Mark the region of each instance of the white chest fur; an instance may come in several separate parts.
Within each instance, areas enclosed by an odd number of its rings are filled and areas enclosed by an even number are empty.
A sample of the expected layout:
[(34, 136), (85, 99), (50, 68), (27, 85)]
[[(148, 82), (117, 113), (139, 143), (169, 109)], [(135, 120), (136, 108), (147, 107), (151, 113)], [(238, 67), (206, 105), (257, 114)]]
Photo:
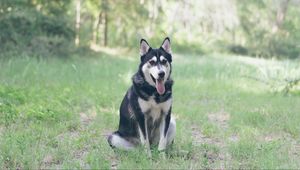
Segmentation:
[(149, 117), (150, 115), (153, 119), (154, 120), (158, 119), (161, 115), (163, 112), (163, 114), (167, 114), (171, 106), (172, 102), (172, 98), (171, 98), (164, 102), (160, 103), (156, 103), (156, 101), (152, 98), (154, 97), (149, 97), (151, 98), (147, 101), (142, 99), (143, 98), (138, 98), (138, 102), (140, 106), (142, 112), (144, 113), (149, 112)]

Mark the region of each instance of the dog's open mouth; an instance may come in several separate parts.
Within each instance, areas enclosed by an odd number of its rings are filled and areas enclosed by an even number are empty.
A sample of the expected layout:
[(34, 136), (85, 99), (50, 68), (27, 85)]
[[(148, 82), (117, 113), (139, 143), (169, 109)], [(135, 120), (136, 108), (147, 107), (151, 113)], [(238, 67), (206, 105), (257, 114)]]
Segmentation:
[(154, 82), (155, 82), (156, 89), (159, 94), (161, 95), (165, 93), (165, 89), (164, 80), (165, 79), (161, 78), (156, 79), (150, 74), (153, 81)]

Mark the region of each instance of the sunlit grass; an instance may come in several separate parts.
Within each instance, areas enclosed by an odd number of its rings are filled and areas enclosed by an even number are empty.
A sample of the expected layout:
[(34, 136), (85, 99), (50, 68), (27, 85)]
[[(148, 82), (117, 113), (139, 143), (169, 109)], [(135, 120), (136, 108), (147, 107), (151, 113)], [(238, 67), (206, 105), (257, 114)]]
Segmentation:
[(286, 79), (299, 78), (300, 67), (298, 60), (272, 60), (235, 56), (228, 56), (216, 54), (208, 56), (199, 56), (184, 54), (175, 54), (173, 64), (173, 78), (175, 82), (173, 93), (174, 100), (173, 107), (173, 113), (177, 120), (177, 133), (175, 145), (170, 151), (167, 160), (160, 159), (159, 154), (154, 153), (153, 159), (148, 159), (143, 149), (127, 153), (114, 153), (107, 143), (105, 135), (117, 128), (118, 122), (118, 109), (121, 101), (131, 83), (131, 76), (137, 70), (139, 58), (129, 54), (121, 57), (104, 55), (97, 57), (75, 57), (65, 60), (55, 58), (39, 59), (28, 57), (4, 59), (0, 61), (0, 169), (10, 168), (15, 169), (64, 168), (68, 169), (79, 168), (108, 169), (115, 163), (118, 168), (127, 168), (131, 169), (142, 168), (159, 168), (163, 169), (174, 168), (180, 169), (219, 168), (299, 168), (300, 117), (299, 92), (296, 87), (292, 93), (283, 94), (278, 86)]

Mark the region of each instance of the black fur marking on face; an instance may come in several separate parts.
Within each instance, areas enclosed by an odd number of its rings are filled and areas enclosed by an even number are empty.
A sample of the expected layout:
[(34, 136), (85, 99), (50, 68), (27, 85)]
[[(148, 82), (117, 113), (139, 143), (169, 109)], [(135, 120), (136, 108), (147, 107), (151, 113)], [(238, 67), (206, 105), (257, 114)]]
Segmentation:
[[(172, 62), (172, 58), (171, 54), (168, 53), (163, 50), (163, 48), (153, 49), (150, 47), (149, 51), (144, 55), (141, 58), (141, 66), (150, 61), (153, 57), (154, 55), (157, 59), (157, 62), (155, 62), (156, 65), (158, 61), (159, 62), (161, 63), (161, 62), (159, 58), (161, 57), (159, 56), (163, 56), (170, 64)], [(150, 64), (152, 65), (151, 62)]]
[(164, 65), (166, 65), (167, 61), (168, 60), (164, 59), (160, 62)]
[(156, 64), (157, 63), (153, 60), (151, 60), (149, 61), (150, 65), (155, 66)]

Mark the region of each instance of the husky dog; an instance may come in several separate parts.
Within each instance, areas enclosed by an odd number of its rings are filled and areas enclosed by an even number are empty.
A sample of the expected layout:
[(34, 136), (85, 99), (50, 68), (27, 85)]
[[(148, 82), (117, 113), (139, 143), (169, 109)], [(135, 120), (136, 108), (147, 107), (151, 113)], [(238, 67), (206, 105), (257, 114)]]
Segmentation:
[(137, 71), (132, 78), (132, 85), (127, 92), (120, 106), (120, 118), (118, 130), (108, 136), (108, 142), (112, 148), (117, 148), (125, 150), (129, 150), (133, 149), (139, 145), (144, 145), (149, 156), (151, 156), (150, 147), (158, 145), (158, 151), (164, 151), (168, 145), (172, 144), (175, 136), (176, 128), (175, 120), (171, 117), (172, 97), (172, 89), (173, 81), (170, 76), (172, 67), (171, 64), (172, 60), (170, 40), (167, 36), (164, 40), (160, 48), (154, 49), (150, 47), (146, 40), (141, 39), (140, 44), (140, 57), (141, 62)]

